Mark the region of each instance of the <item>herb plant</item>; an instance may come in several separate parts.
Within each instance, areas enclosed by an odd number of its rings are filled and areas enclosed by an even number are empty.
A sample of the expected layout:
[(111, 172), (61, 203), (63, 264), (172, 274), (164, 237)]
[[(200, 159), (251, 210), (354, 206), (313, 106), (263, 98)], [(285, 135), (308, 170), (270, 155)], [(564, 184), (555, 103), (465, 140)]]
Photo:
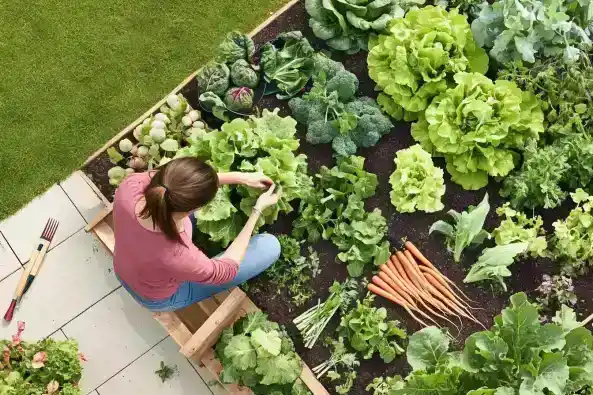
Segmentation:
[(83, 395), (78, 385), (82, 375), (82, 369), (81, 360), (85, 359), (78, 351), (78, 346), (75, 340), (58, 341), (48, 338), (35, 342), (28, 342), (22, 341), (21, 336), (25, 328), (24, 322), (18, 322), (18, 333), (9, 340), (0, 340), (0, 347), (3, 351), (3, 357), (0, 363), (0, 393), (8, 395), (50, 394), (57, 395)]
[(593, 362), (593, 334), (576, 320), (576, 314), (565, 306), (554, 316), (553, 323), (540, 324), (537, 307), (529, 301), (524, 293), (518, 293), (510, 297), (510, 304), (495, 319), (492, 328), (472, 334), (466, 341), (461, 352), (449, 351), (450, 339), (436, 327), (425, 328), (411, 335), (407, 351), (407, 359), (413, 370), (390, 395), (397, 395), (425, 393), (442, 394), (490, 394), (494, 395), (521, 394), (575, 394), (593, 384), (593, 377), (590, 372), (590, 367)]
[(382, 32), (393, 18), (403, 16), (403, 9), (394, 1), (372, 0), (328, 0), (306, 0), (305, 7), (310, 17), (309, 24), (315, 36), (325, 41), (330, 48), (340, 51), (344, 51), (348, 54), (352, 54), (362, 50), (367, 51), (369, 36), (377, 32)]
[(295, 305), (300, 306), (307, 302), (313, 296), (314, 291), (311, 285), (311, 279), (316, 277), (320, 273), (318, 253), (309, 247), (307, 256), (301, 256), (301, 246), (302, 242), (286, 235), (281, 235), (278, 237), (281, 247), (281, 254), (280, 259), (264, 272), (274, 283), (279, 294), (282, 289), (287, 289)]
[(372, 395), (390, 395), (394, 390), (402, 389), (404, 385), (401, 376), (396, 376), (392, 377), (375, 377), (371, 383), (366, 387), (366, 391), (372, 391)]
[(250, 388), (255, 393), (272, 393), (276, 391), (285, 394), (291, 394), (296, 381), (302, 370), (302, 362), (294, 350), (294, 346), (288, 335), (277, 323), (269, 321), (266, 314), (258, 311), (247, 315), (239, 320), (231, 327), (225, 328), (215, 348), (216, 357), (220, 360), (223, 368), (220, 378), (224, 383), (236, 383)]
[(582, 56), (582, 49), (592, 43), (589, 37), (588, 25), (593, 21), (590, 1), (561, 0), (551, 3), (547, 1), (533, 0), (502, 0), (485, 5), (480, 12), (479, 17), (472, 22), (472, 30), (476, 41), (480, 47), (489, 48), (491, 57), (500, 63), (521, 59), (532, 64), (539, 58), (546, 56), (561, 55), (565, 63), (574, 63)]
[(454, 76), (456, 85), (434, 98), (419, 121), (412, 126), (412, 135), (425, 149), (435, 155), (444, 156), (447, 163), (447, 170), (451, 175), (453, 181), (461, 185), (464, 189), (475, 190), (487, 186), (488, 176), (504, 177), (513, 169), (521, 151), (532, 141), (537, 141), (543, 130), (543, 113), (536, 98), (532, 93), (522, 91), (512, 82), (501, 80), (494, 82), (479, 73), (459, 73)]
[(306, 140), (312, 144), (331, 143), (337, 157), (355, 154), (358, 147), (369, 147), (375, 145), (381, 137), (389, 132), (393, 126), (389, 118), (383, 115), (374, 100), (367, 97), (358, 98), (354, 97), (358, 89), (359, 81), (353, 73), (345, 70), (341, 64), (319, 54), (315, 56), (316, 62), (316, 72), (313, 77), (313, 88), (300, 98), (294, 98), (290, 100), (289, 105), (295, 118), (300, 123), (307, 125)]
[(542, 305), (545, 309), (558, 308), (562, 305), (573, 306), (577, 304), (577, 297), (574, 291), (574, 287), (571, 278), (563, 275), (555, 275), (551, 276), (544, 273), (542, 282), (536, 290), (541, 295), (537, 297), (537, 302)]
[(260, 65), (267, 83), (272, 84), (272, 88), (266, 88), (267, 93), (276, 92), (279, 99), (287, 99), (292, 97), (299, 93), (305, 86), (309, 80), (314, 70), (314, 62), (312, 58), (314, 51), (310, 44), (300, 31), (293, 31), (279, 34), (275, 41), (265, 44), (262, 50)]
[(563, 271), (569, 274), (583, 274), (593, 262), (593, 196), (588, 195), (586, 192), (579, 188), (575, 192), (570, 194), (573, 201), (577, 206), (571, 211), (566, 219), (557, 221), (553, 223), (554, 229), (554, 234), (552, 244), (553, 253), (555, 258), (564, 264)]
[(540, 216), (536, 216), (528, 218), (526, 214), (511, 209), (508, 202), (495, 210), (499, 216), (503, 218), (499, 226), (492, 231), (492, 235), (497, 245), (506, 245), (515, 242), (527, 242), (528, 246), (525, 253), (532, 257), (543, 257), (547, 256), (547, 243), (543, 226), (543, 221)]
[(484, 73), (488, 70), (488, 57), (483, 49), (475, 44), (467, 19), (455, 9), (448, 11), (440, 7), (429, 6), (419, 9), (413, 9), (406, 13), (405, 17), (394, 19), (387, 28), (387, 32), (369, 44), (368, 67), (369, 75), (377, 84), (377, 89), (383, 92), (379, 94), (378, 102), (383, 110), (397, 120), (413, 121), (428, 107), (432, 98), (447, 90), (454, 74), (462, 71)]
[(339, 336), (348, 339), (350, 345), (353, 349), (362, 354), (364, 359), (370, 359), (374, 354), (378, 352), (381, 358), (385, 363), (389, 363), (393, 361), (397, 355), (403, 353), (404, 349), (400, 345), (401, 339), (405, 339), (406, 335), (405, 330), (401, 328), (399, 321), (387, 321), (387, 312), (385, 308), (377, 308), (372, 306), (374, 299), (374, 295), (368, 294), (362, 302), (358, 301), (356, 307), (352, 308), (347, 314), (342, 317), (338, 330)]
[(434, 223), (429, 230), (429, 234), (436, 232), (445, 236), (446, 243), (448, 251), (453, 253), (455, 263), (460, 261), (463, 250), (469, 246), (479, 245), (486, 239), (490, 237), (489, 233), (483, 229), (484, 224), (490, 208), (488, 201), (488, 195), (486, 194), (482, 201), (476, 207), (470, 206), (467, 211), (460, 213), (454, 210), (449, 210), (447, 214), (453, 220), (453, 224), (440, 220)]
[[(177, 152), (176, 157), (193, 156), (206, 160), (219, 171), (235, 171), (260, 172), (271, 178), (282, 191), (281, 198), (277, 205), (264, 210), (259, 226), (272, 223), (276, 220), (280, 211), (288, 213), (294, 210), (290, 204), (293, 200), (306, 198), (312, 190), (312, 180), (307, 174), (307, 162), (305, 154), (295, 155), (294, 151), (300, 146), (296, 135), (296, 121), (289, 117), (278, 116), (278, 109), (271, 111), (264, 109), (261, 117), (252, 116), (247, 119), (238, 118), (222, 125), (220, 131), (212, 131), (189, 139), (190, 145)], [(213, 201), (196, 211), (197, 229), (209, 235), (211, 241), (219, 242), (224, 248), (238, 235), (262, 190), (239, 186), (222, 186)]]
[(413, 212), (417, 210), (428, 212), (440, 211), (444, 207), (441, 200), (445, 192), (445, 187), (443, 177), (443, 171), (435, 166), (432, 161), (430, 154), (423, 150), (421, 146), (417, 144), (406, 149), (399, 150), (396, 154), (394, 161), (396, 165), (396, 169), (391, 175), (389, 181), (392, 186), (392, 190), (390, 194), (392, 204), (396, 207), (397, 211), (402, 212)]
[(355, 370), (360, 364), (355, 353), (348, 352), (342, 336), (335, 340), (326, 337), (326, 342), (331, 349), (331, 353), (329, 359), (311, 370), (320, 378), (327, 374), (331, 381), (344, 380), (341, 384), (337, 385), (335, 389), (338, 394), (348, 394), (357, 375)]
[(356, 281), (352, 279), (348, 279), (342, 283), (334, 282), (330, 289), (330, 295), (323, 303), (319, 303), (292, 320), (303, 337), (305, 347), (312, 348), (315, 343), (333, 316), (339, 310), (343, 313), (348, 307), (358, 296), (358, 285)]

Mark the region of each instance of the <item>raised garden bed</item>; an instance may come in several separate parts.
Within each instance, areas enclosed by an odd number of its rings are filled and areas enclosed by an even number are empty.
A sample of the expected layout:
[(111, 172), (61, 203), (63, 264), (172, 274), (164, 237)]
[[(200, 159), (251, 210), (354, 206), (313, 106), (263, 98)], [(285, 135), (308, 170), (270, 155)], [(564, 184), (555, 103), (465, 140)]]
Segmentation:
[[(440, 237), (427, 235), (432, 222), (444, 218), (444, 212), (429, 214), (419, 212), (411, 214), (399, 214), (390, 203), (389, 193), (391, 188), (387, 180), (394, 169), (393, 159), (396, 152), (415, 143), (410, 136), (410, 123), (398, 123), (391, 132), (372, 148), (360, 150), (357, 154), (366, 157), (365, 169), (379, 176), (379, 184), (376, 195), (366, 201), (367, 208), (380, 208), (387, 219), (389, 230), (388, 237), (393, 247), (399, 247), (403, 238), (413, 241), (436, 266), (450, 279), (461, 285), (465, 275), (464, 271), (477, 257), (470, 252), (465, 254), (461, 265), (454, 263), (450, 254), (446, 250)], [(270, 290), (277, 287), (261, 279), (256, 280), (249, 284), (246, 292), (252, 300), (275, 321), (287, 327), (303, 360), (310, 366), (315, 366), (327, 359), (329, 354), (320, 341), (311, 351), (304, 347), (292, 320), (319, 299), (324, 300), (329, 294), (329, 288), (334, 280), (342, 281), (347, 278), (346, 266), (335, 259), (337, 251), (330, 242), (321, 242), (313, 247), (319, 252), (321, 260), (321, 273), (312, 282), (311, 286), (316, 292), (315, 297), (305, 306), (296, 309), (289, 296), (281, 290), (278, 296), (270, 294)], [(495, 293), (489, 288), (479, 288), (475, 286), (462, 286), (463, 290), (473, 299), (479, 301), (483, 310), (477, 311), (476, 316), (487, 327), (492, 324), (492, 320), (508, 302), (508, 295), (522, 290), (530, 294), (540, 284), (543, 274), (555, 273), (559, 270), (550, 259), (517, 261), (513, 266), (513, 275), (507, 282), (509, 289), (506, 294)], [(280, 31), (301, 30), (316, 49), (325, 49), (323, 43), (314, 37), (308, 25), (308, 20), (303, 1), (299, 1), (253, 36), (254, 41), (259, 45), (274, 38)], [(487, 187), (478, 191), (467, 191), (450, 181), (446, 172), (445, 179), (447, 188), (443, 201), (446, 209), (464, 210), (468, 205), (479, 203), (487, 191), (490, 197), (490, 204), (494, 209), (503, 203), (499, 195), (500, 185), (491, 181)], [(397, 374), (405, 375), (409, 369), (404, 357), (399, 357), (392, 363), (386, 364), (377, 356), (370, 360), (362, 360), (357, 379), (351, 393), (362, 394), (366, 386), (374, 377)], [(365, 51), (354, 55), (332, 54), (333, 59), (343, 62), (346, 69), (356, 74), (360, 81), (360, 94), (376, 98), (374, 84), (368, 77)], [(104, 152), (84, 166), (84, 171), (108, 200), (112, 200), (114, 189), (108, 182), (107, 171), (112, 165)], [(333, 166), (331, 145), (308, 145), (303, 139), (299, 150), (308, 156), (310, 174), (315, 174), (321, 165)], [(574, 279), (575, 291), (579, 298), (579, 311), (593, 310), (593, 274)], [(377, 297), (377, 304), (388, 309), (390, 317), (401, 321), (410, 334), (420, 328), (403, 310)], [(547, 231), (551, 230), (551, 225), (556, 219), (566, 217), (571, 205), (567, 203), (559, 209), (541, 211)], [(272, 109), (279, 106), (282, 115), (290, 115), (286, 101), (281, 101), (272, 96), (266, 96), (257, 107)], [(180, 90), (194, 108), (198, 108), (198, 95), (195, 80), (191, 79)], [(293, 216), (283, 217), (267, 230), (274, 234), (290, 233)], [(468, 335), (481, 329), (478, 325), (464, 321), (464, 327), (457, 340), (461, 344)], [(497, 225), (496, 215), (492, 209), (485, 226), (490, 230)], [(339, 320), (335, 318), (324, 334), (331, 335)], [(214, 127), (221, 124), (212, 119), (206, 119)], [(325, 387), (332, 391), (334, 385), (324, 381)], [(442, 160), (435, 159), (437, 165), (444, 168)], [(305, 133), (299, 123), (301, 137)], [(369, 279), (370, 270), (364, 274)]]

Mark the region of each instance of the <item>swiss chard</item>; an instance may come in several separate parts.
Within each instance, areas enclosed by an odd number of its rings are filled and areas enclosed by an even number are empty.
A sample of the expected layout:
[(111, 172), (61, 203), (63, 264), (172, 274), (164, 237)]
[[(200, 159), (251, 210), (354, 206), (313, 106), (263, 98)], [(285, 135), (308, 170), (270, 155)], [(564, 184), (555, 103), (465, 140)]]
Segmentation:
[(485, 248), (478, 260), (473, 264), (463, 283), (470, 283), (480, 281), (489, 280), (498, 282), (506, 292), (507, 287), (502, 278), (508, 277), (512, 274), (508, 268), (514, 261), (515, 257), (526, 252), (529, 244), (526, 242), (515, 242), (498, 246), (491, 248)]

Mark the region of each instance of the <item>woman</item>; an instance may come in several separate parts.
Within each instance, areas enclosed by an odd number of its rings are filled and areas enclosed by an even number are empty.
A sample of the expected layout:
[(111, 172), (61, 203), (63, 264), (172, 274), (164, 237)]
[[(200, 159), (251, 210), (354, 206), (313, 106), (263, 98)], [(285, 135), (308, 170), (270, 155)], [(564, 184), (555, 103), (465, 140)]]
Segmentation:
[[(252, 235), (258, 219), (265, 208), (276, 204), (279, 198), (271, 179), (257, 173), (216, 173), (211, 166), (195, 158), (183, 158), (172, 161), (155, 171), (130, 175), (122, 183), (115, 194), (114, 207), (115, 244), (114, 269), (124, 288), (142, 305), (153, 311), (172, 311), (183, 308), (243, 282), (257, 275), (273, 264), (280, 256), (280, 245), (275, 237), (268, 234)], [(219, 186), (226, 184), (242, 184), (250, 187), (268, 189), (258, 199), (245, 225), (237, 237), (221, 255), (215, 258), (209, 258), (192, 243), (192, 230), (191, 213), (213, 199)]]

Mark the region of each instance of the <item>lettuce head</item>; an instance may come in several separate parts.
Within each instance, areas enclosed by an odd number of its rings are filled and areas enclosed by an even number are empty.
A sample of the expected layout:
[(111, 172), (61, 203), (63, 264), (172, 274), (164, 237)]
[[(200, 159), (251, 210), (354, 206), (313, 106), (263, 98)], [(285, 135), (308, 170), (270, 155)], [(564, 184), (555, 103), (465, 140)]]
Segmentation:
[(421, 9), (415, 9), (408, 12), (405, 17), (392, 20), (387, 29), (387, 33), (381, 35), (369, 45), (370, 51), (367, 60), (370, 77), (377, 83), (377, 89), (382, 91), (378, 98), (378, 102), (384, 111), (397, 120), (405, 119), (409, 121), (417, 119), (419, 114), (425, 110), (433, 97), (446, 90), (455, 73), (470, 71), (484, 74), (488, 68), (488, 57), (484, 50), (477, 46), (466, 18), (455, 9), (448, 12), (441, 7), (428, 6)]
[(524, 150), (530, 141), (536, 141), (543, 132), (543, 113), (536, 98), (532, 93), (523, 91), (513, 82), (502, 80), (493, 81), (478, 73), (459, 73), (454, 76), (456, 86), (447, 90), (434, 98), (418, 122), (412, 124), (412, 137), (421, 144), (424, 149), (446, 159), (447, 169), (453, 180), (465, 189), (474, 190), (487, 186), (488, 176), (504, 177), (514, 168), (520, 157), (519, 152)]

